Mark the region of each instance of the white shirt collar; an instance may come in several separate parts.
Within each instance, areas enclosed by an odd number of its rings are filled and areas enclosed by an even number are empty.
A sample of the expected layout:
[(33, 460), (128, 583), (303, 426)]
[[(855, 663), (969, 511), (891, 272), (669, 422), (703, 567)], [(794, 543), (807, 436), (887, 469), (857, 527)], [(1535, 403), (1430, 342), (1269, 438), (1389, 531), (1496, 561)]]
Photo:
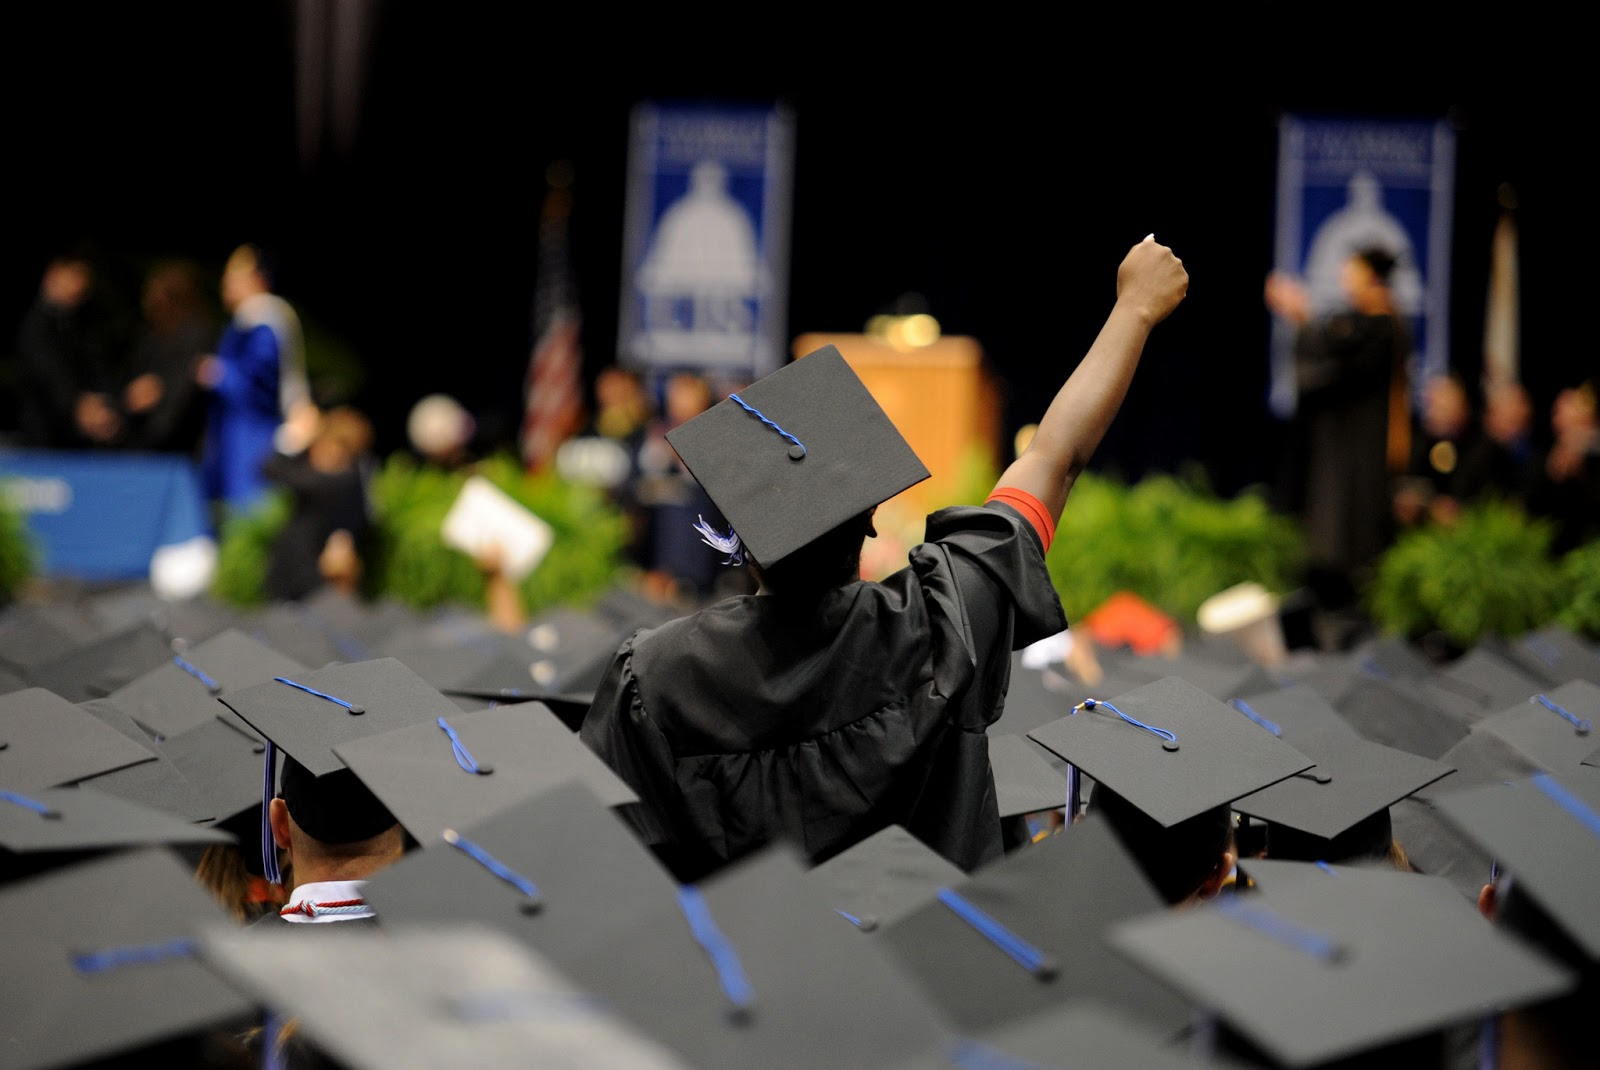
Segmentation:
[(283, 920), (293, 923), (330, 923), (374, 917), (374, 911), (364, 903), (358, 908), (339, 908), (338, 913), (321, 913), (318, 908), (325, 905), (364, 899), (363, 890), (366, 880), (345, 880), (306, 883), (298, 886), (292, 892), (284, 910), (305, 907), (292, 913), (279, 913)]

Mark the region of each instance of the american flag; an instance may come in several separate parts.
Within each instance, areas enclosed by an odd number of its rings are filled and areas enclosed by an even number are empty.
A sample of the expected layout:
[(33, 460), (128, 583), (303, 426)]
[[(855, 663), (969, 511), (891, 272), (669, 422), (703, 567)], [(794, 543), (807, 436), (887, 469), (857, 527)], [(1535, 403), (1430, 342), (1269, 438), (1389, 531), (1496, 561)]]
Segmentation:
[(546, 196), (540, 227), (537, 276), (533, 306), (534, 339), (525, 386), (525, 408), (521, 439), (524, 462), (530, 471), (542, 469), (553, 462), (558, 447), (581, 428), (583, 416), (582, 359), (580, 340), (581, 319), (568, 256), (568, 220), (570, 213), (570, 194), (563, 184), (552, 188)]

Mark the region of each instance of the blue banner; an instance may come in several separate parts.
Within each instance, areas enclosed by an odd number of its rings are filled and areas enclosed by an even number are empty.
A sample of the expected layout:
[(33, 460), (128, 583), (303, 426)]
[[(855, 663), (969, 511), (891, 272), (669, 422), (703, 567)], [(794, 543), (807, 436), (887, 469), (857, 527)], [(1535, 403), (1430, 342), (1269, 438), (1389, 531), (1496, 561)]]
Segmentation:
[[(1392, 254), (1397, 262), (1391, 281), (1397, 306), (1407, 320), (1413, 344), (1411, 385), (1417, 403), (1428, 378), (1447, 371), (1450, 245), (1454, 183), (1454, 132), (1446, 122), (1320, 119), (1286, 116), (1280, 124), (1275, 260), (1276, 270), (1304, 279), (1315, 317), (1342, 309), (1341, 268), (1353, 253), (1376, 246)], [(1271, 408), (1282, 419), (1293, 415), (1296, 396), (1292, 355), (1293, 328), (1279, 319), (1273, 325)]]
[(208, 534), (206, 510), (195, 465), (190, 459), (172, 455), (28, 450), (0, 451), (0, 491), (24, 516), (40, 550), (42, 574), (94, 581), (130, 580), (147, 578), (158, 550), (185, 545)]
[(736, 378), (758, 378), (784, 362), (793, 151), (793, 121), (785, 108), (643, 104), (633, 114), (618, 352), (622, 363), (648, 369), (689, 368)]

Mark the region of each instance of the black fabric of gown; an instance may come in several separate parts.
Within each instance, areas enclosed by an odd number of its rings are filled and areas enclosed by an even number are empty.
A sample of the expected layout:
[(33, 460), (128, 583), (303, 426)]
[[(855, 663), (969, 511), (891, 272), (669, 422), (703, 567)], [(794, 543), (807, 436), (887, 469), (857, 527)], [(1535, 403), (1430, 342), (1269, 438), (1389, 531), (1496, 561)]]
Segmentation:
[(358, 466), (334, 473), (325, 473), (314, 469), (304, 454), (289, 456), (273, 452), (263, 466), (263, 472), (268, 479), (292, 492), (292, 513), (271, 549), (264, 586), (269, 599), (280, 600), (299, 600), (316, 591), (323, 583), (319, 559), (330, 536), (337, 530), (347, 530), (359, 545), (368, 528), (367, 503), (364, 483)]
[(1001, 826), (984, 730), (1001, 715), (1014, 650), (1064, 629), (1067, 622), (1046, 570), (1039, 536), (1013, 508), (994, 504), (941, 510), (927, 518), (926, 541), (910, 551), (910, 566), (879, 583), (857, 582), (830, 591), (813, 604), (770, 595), (733, 598), (658, 628), (636, 633), (622, 646), (601, 684), (580, 735), (642, 798), (623, 814), (683, 879), (692, 880), (777, 838), (788, 839), (817, 863), (891, 824), (899, 824), (965, 871), (1002, 854)]
[(1299, 397), (1296, 423), (1304, 466), (1302, 512), (1307, 532), (1311, 565), (1346, 572), (1374, 561), (1385, 545), (1391, 525), (1390, 476), (1386, 462), (1389, 395), (1394, 365), (1409, 346), (1395, 317), (1343, 313), (1305, 325), (1296, 338), (1295, 355)]

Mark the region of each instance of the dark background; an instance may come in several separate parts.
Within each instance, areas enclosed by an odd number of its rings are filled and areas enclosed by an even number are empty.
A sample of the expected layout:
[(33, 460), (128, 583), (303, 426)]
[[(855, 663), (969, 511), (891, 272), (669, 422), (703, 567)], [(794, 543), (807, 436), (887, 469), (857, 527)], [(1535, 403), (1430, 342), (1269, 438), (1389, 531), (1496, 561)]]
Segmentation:
[(634, 25), (620, 10), (571, 25), (523, 24), (486, 6), (377, 4), (361, 123), (351, 151), (298, 151), (294, 109), (294, 7), (256, 1), (192, 6), (63, 5), (9, 12), (4, 112), (10, 225), (0, 282), (0, 330), (8, 344), (51, 251), (87, 239), (105, 255), (113, 283), (136, 294), (139, 264), (160, 255), (193, 255), (214, 269), (241, 240), (270, 244), (281, 256), (280, 288), (308, 320), (346, 342), (366, 368), (359, 403), (377, 419), (382, 446), (399, 446), (406, 409), (421, 394), (444, 389), (483, 413), (490, 437), (514, 430), (529, 345), (537, 225), (547, 164), (565, 158), (575, 166), (572, 257), (583, 300), (585, 364), (590, 377), (614, 356), (629, 108), (641, 98), (788, 102), (798, 128), (789, 332), (856, 329), (907, 293), (919, 293), (947, 332), (976, 335), (1005, 385), (1007, 429), (1034, 418), (1092, 338), (1114, 295), (1114, 268), (1127, 247), (1151, 231), (1183, 257), (1192, 277), (1190, 300), (1158, 333), (1098, 462), (1130, 477), (1197, 459), (1225, 492), (1273, 476), (1277, 428), (1265, 413), (1267, 317), (1259, 294), (1271, 257), (1277, 119), (1283, 111), (1453, 119), (1459, 128), (1451, 336), (1453, 366), (1477, 379), (1490, 241), (1501, 183), (1512, 182), (1520, 199), (1523, 374), (1543, 415), (1555, 390), (1595, 371), (1590, 343), (1570, 325), (1587, 307), (1590, 272), (1568, 251), (1589, 216), (1587, 183), (1573, 161), (1588, 137), (1587, 95), (1520, 72), (1529, 50), (1489, 32), (1469, 51), (1441, 30), (1402, 41), (1388, 31), (1261, 41), (1224, 34), (1228, 48), (1182, 33), (1080, 33), (1067, 40), (1041, 24), (872, 29), (831, 24), (801, 34), (747, 20), (748, 41)]

